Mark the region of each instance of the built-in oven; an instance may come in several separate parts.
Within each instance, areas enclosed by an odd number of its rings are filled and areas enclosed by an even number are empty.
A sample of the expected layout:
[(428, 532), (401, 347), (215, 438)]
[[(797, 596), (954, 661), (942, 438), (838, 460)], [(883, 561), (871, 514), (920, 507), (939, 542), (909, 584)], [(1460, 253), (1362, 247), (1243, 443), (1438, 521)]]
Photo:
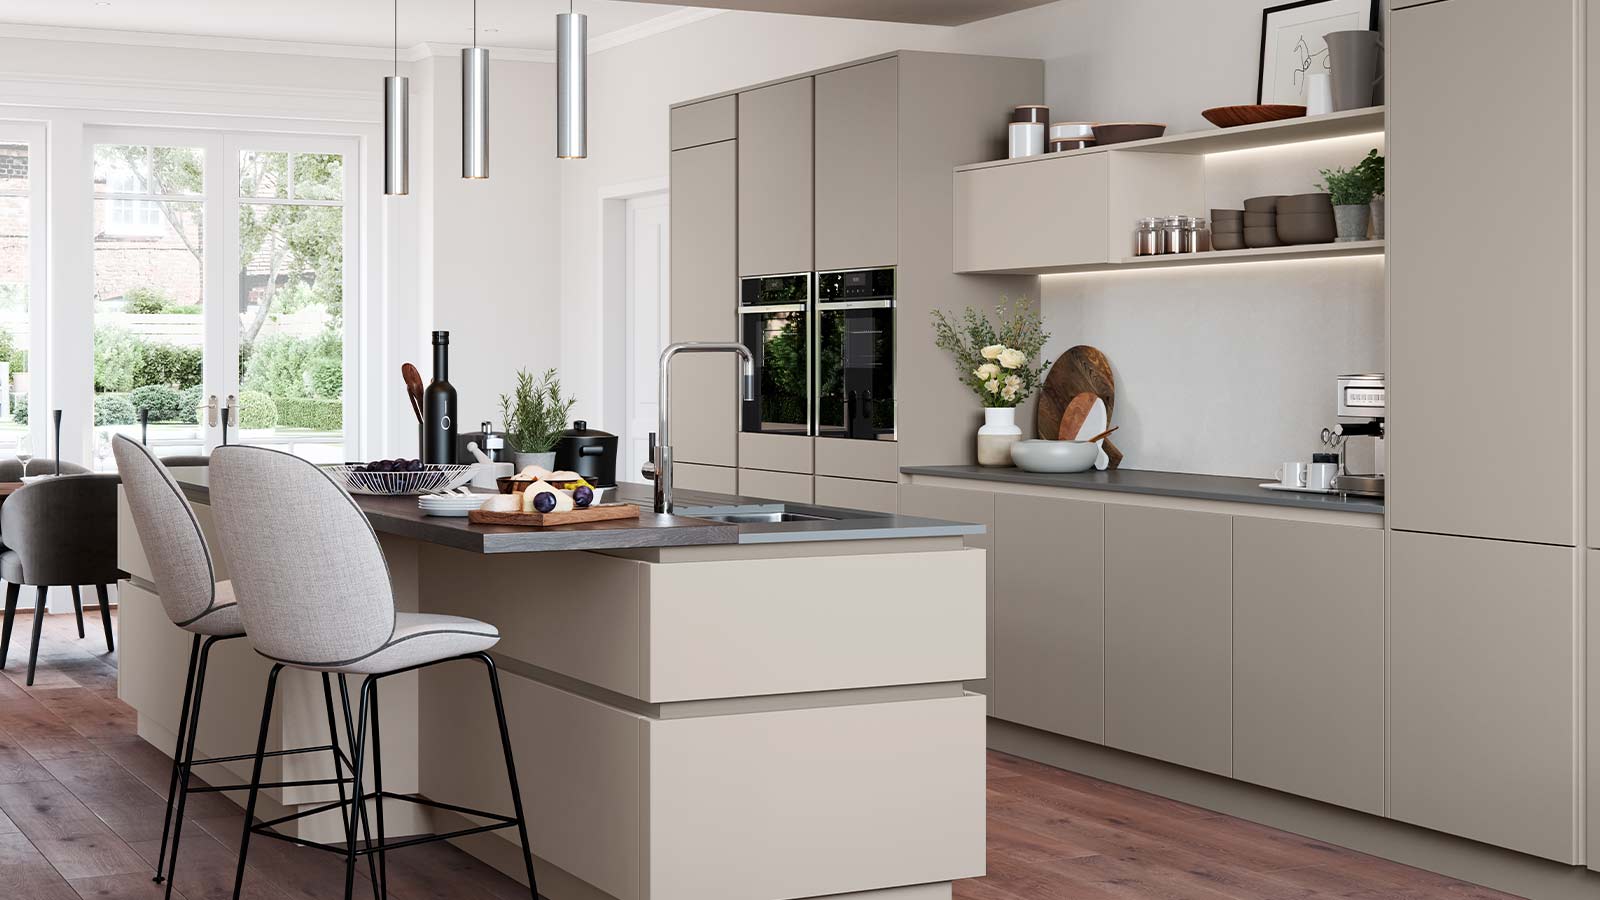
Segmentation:
[(750, 277), (741, 281), (740, 306), (740, 339), (754, 357), (756, 374), (754, 398), (742, 403), (742, 431), (800, 435), (811, 434), (812, 408), (811, 400), (813, 327), (810, 273)]
[(895, 370), (895, 268), (879, 269), (822, 272), (817, 275), (815, 373), (816, 383), (816, 436), (824, 437), (877, 440), (896, 440)]

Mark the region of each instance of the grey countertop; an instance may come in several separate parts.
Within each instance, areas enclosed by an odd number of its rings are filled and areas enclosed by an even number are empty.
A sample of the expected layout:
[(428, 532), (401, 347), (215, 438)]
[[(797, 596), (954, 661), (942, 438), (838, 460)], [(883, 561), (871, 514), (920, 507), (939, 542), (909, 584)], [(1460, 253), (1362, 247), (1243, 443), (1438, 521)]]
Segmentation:
[[(627, 549), (657, 547), (890, 539), (953, 536), (982, 533), (983, 525), (785, 503), (757, 498), (687, 491), (676, 491), (675, 502), (680, 512), (714, 513), (732, 508), (768, 507), (829, 517), (814, 521), (752, 524), (727, 524), (684, 515), (657, 515), (649, 510), (653, 492), (650, 485), (625, 484), (618, 487), (617, 498), (646, 507), (638, 520), (598, 522), (544, 528), (476, 525), (463, 518), (425, 516), (419, 511), (415, 497), (354, 496), (376, 531), (479, 553), (501, 553)], [(208, 468), (174, 468), (173, 474), (192, 502), (210, 503)]]
[(983, 481), (1211, 500), (1273, 506), (1382, 515), (1384, 511), (1383, 499), (1267, 490), (1259, 486), (1270, 478), (1245, 478), (1125, 469), (1067, 474), (1030, 473), (1014, 467), (960, 466), (919, 466), (902, 468), (902, 473)]

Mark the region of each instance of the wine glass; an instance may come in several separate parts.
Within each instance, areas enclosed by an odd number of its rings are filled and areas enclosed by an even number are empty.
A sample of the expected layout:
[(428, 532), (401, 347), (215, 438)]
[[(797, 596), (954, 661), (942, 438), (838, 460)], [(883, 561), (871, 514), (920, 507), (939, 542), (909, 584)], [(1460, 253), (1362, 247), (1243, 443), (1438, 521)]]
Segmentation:
[(31, 445), (31, 436), (28, 432), (24, 432), (19, 436), (16, 447), (16, 455), (18, 459), (22, 464), (22, 477), (26, 478), (28, 464), (33, 456)]
[(108, 462), (112, 453), (112, 433), (110, 429), (97, 431), (95, 454), (97, 461), (96, 471), (108, 471)]

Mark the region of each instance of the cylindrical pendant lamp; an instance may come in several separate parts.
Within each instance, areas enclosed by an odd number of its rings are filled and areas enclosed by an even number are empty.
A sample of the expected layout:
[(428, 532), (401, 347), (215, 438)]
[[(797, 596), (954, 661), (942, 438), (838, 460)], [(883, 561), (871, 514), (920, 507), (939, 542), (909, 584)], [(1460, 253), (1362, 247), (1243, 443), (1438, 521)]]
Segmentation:
[(489, 178), (489, 50), (477, 47), (477, 2), (473, 1), (473, 33), (474, 45), (461, 51), (462, 71), (462, 178), (483, 179)]
[(587, 15), (571, 12), (557, 15), (557, 76), (558, 84), (557, 157), (565, 159), (587, 158)]
[(398, 75), (398, 0), (395, 0), (394, 75), (384, 77), (384, 194), (389, 195), (405, 195), (409, 193), (409, 78)]

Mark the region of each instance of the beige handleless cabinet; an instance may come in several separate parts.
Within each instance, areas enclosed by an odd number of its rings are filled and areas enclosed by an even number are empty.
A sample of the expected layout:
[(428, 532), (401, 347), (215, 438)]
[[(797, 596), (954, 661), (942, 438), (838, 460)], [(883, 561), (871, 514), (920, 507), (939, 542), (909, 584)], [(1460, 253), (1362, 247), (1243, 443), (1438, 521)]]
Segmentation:
[[(672, 299), (670, 312), (672, 341), (727, 341), (736, 339), (737, 287), (736, 254), (736, 141), (725, 141), (671, 152)], [(676, 462), (727, 467), (737, 466), (738, 400), (738, 366), (730, 354), (684, 354), (675, 359), (671, 373), (672, 431), (670, 436)]]
[(994, 707), (991, 685), (994, 668), (995, 560), (996, 496), (988, 491), (906, 484), (899, 488), (899, 514), (980, 524), (987, 528), (983, 534), (965, 536), (965, 546), (986, 550), (988, 596), (986, 645), (988, 660), (987, 673), (992, 677), (981, 682), (967, 682), (968, 690), (989, 695), (989, 710), (992, 715)]
[(1105, 741), (1112, 747), (1225, 776), (1231, 774), (1232, 517), (1224, 514), (1110, 504), (1104, 512), (1105, 644)]
[[(1577, 235), (1582, 233), (1577, 124), (1578, 41), (1575, 0), (1512, 4), (1496, 0), (1450, 0), (1394, 11), (1389, 18), (1388, 256), (1391, 276), (1389, 522), (1396, 529), (1556, 544), (1575, 545), (1580, 494), (1577, 481), (1578, 281)], [(1514, 477), (1485, 477), (1481, 456), (1463, 448), (1462, 430), (1502, 418), (1537, 425), (1532, 439), (1517, 442)], [(1488, 242), (1468, 236), (1457, 226), (1485, 219), (1485, 196), (1471, 188), (1492, 171), (1516, 173), (1504, 190), (1494, 191), (1491, 219), (1526, 226), (1495, 228)], [(1496, 111), (1492, 129), (1471, 128), (1487, 109)], [(1441, 59), (1473, 59), (1469, 66), (1440, 65)]]
[(1378, 815), (1384, 814), (1384, 531), (1378, 528), (1303, 523), (1240, 516), (1233, 522), (1233, 732), (1234, 778)]
[(815, 162), (815, 267), (820, 271), (894, 266), (898, 257), (899, 92), (899, 59), (890, 58), (821, 74), (815, 80), (816, 157)]
[(738, 267), (741, 277), (813, 271), (814, 153), (813, 78), (806, 77), (740, 93), (738, 103)]
[(994, 717), (1089, 741), (1103, 742), (1104, 641), (1103, 504), (1000, 492), (994, 499), (995, 560), (993, 678)]
[(1579, 776), (1578, 652), (1577, 549), (1406, 532), (1392, 532), (1390, 547), (1388, 754), (1389, 817), (1569, 864), (1578, 860)]
[(1590, 869), (1600, 872), (1600, 551), (1587, 551), (1588, 572), (1587, 621), (1587, 745), (1588, 753), (1586, 782), (1588, 835), (1587, 864)]

